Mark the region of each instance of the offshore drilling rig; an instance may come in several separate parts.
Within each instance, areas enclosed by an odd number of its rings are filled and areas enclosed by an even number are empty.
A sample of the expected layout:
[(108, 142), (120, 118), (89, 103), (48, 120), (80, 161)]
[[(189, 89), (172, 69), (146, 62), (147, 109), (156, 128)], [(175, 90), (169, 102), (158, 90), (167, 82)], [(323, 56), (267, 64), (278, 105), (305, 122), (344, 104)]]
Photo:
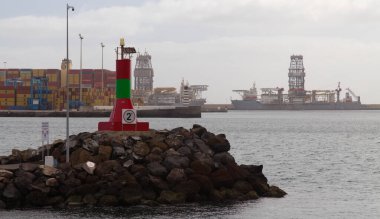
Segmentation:
[(151, 61), (151, 55), (150, 55), (146, 52), (143, 54), (138, 53), (136, 58), (136, 62), (134, 72), (134, 87), (133, 98), (134, 102), (139, 104), (142, 105), (147, 103), (148, 98), (152, 93), (153, 95), (153, 81), (154, 73)]
[(304, 86), (305, 82), (305, 69), (303, 65), (303, 56), (301, 55), (292, 55), (288, 74), (289, 80), (288, 79), (289, 87), (288, 94), (289, 102), (293, 104), (304, 104), (305, 102), (305, 98), (306, 94)]

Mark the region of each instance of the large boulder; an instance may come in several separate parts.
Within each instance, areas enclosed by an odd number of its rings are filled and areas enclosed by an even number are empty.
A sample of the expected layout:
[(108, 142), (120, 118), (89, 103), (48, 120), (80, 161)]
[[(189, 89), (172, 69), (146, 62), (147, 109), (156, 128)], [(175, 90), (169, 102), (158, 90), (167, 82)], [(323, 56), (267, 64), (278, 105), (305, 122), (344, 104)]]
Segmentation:
[(20, 169), (25, 170), (23, 171), (34, 172), (39, 166), (39, 164), (31, 163), (23, 163), (21, 164), (20, 165)]
[(97, 200), (95, 196), (92, 194), (86, 194), (83, 198), (83, 203), (90, 206), (93, 206), (97, 204)]
[(174, 148), (176, 150), (182, 146), (183, 146), (183, 136), (175, 135), (169, 135), (165, 140), (164, 142), (171, 148)]
[(35, 161), (39, 160), (40, 157), (38, 155), (38, 150), (32, 149), (27, 149), (22, 151), (15, 149), (12, 150), (12, 155), (18, 158), (20, 161), (25, 162)]
[(101, 197), (98, 202), (100, 204), (98, 205), (105, 206), (117, 206), (119, 202), (118, 198), (116, 196), (112, 195), (105, 195)]
[(242, 168), (234, 162), (230, 162), (225, 165), (225, 166), (230, 174), (234, 177), (235, 180), (243, 180), (247, 178), (250, 175), (248, 171)]
[[(81, 141), (83, 141), (82, 146), (82, 148), (87, 150), (93, 154), (97, 153), (99, 149), (99, 145), (98, 142), (90, 138), (86, 138)], [(92, 135), (89, 133), (88, 133), (88, 134)], [(83, 137), (85, 137), (84, 135)]]
[(200, 187), (200, 191), (204, 194), (209, 194), (214, 188), (213, 182), (211, 181), (209, 177), (208, 177), (204, 175), (194, 174), (190, 176), (190, 180), (191, 179), (197, 182)]
[(194, 197), (200, 190), (200, 186), (198, 182), (194, 180), (188, 180), (186, 181), (180, 182), (180, 183), (176, 185), (173, 189), (173, 191), (183, 193), (189, 198)]
[(228, 140), (226, 139), (224, 134), (220, 134), (215, 136), (214, 136), (207, 139), (207, 143), (215, 153), (226, 152), (230, 150), (230, 144)]
[(159, 154), (153, 153), (153, 152), (151, 153), (145, 157), (145, 160), (149, 162), (161, 162), (163, 160), (161, 155)]
[(192, 153), (191, 149), (187, 146), (184, 146), (180, 147), (177, 151), (178, 153), (184, 156), (190, 156)]
[(185, 169), (175, 168), (170, 171), (166, 178), (168, 182), (173, 184), (176, 183), (184, 181), (188, 178), (187, 177), (185, 173)]
[(194, 172), (194, 173), (198, 174), (209, 175), (211, 173), (212, 169), (212, 167), (207, 163), (200, 160), (194, 160), (191, 164), (191, 168)]
[(278, 187), (276, 186), (270, 186), (268, 191), (263, 195), (267, 197), (272, 197), (279, 198), (284, 197), (287, 193)]
[(90, 160), (91, 160), (91, 152), (88, 151), (84, 149), (80, 148), (78, 148), (78, 149), (72, 152), (70, 156), (70, 162), (73, 166), (84, 163)]
[(54, 176), (62, 172), (61, 171), (61, 170), (58, 169), (53, 167), (47, 166), (43, 166), (42, 168), (42, 172), (44, 175), (49, 177)]
[(215, 187), (231, 187), (233, 184), (235, 180), (228, 170), (224, 169), (218, 169), (216, 170), (210, 174), (210, 177)]
[(95, 170), (95, 174), (98, 176), (102, 176), (108, 173), (109, 173), (115, 168), (119, 166), (121, 166), (119, 162), (115, 160), (108, 160), (98, 164), (96, 169)]
[(0, 177), (8, 178), (8, 179), (12, 178), (14, 174), (13, 173), (13, 172), (7, 170), (1, 169), (0, 170)]
[(216, 163), (219, 163), (225, 165), (232, 162), (233, 164), (235, 161), (234, 157), (229, 153), (227, 152), (220, 152), (222, 153), (218, 153), (214, 154), (213, 158)]
[(142, 195), (142, 191), (139, 189), (127, 188), (125, 188), (121, 190), (120, 194), (121, 200), (125, 203), (123, 204), (130, 205), (135, 205), (140, 203), (143, 196)]
[(189, 167), (189, 158), (188, 158), (184, 156), (168, 156), (164, 159), (163, 164), (168, 170), (170, 170), (174, 168), (185, 168)]
[(234, 189), (244, 194), (246, 194), (253, 190), (253, 188), (251, 184), (246, 181), (240, 180), (239, 180), (235, 182), (233, 186)]
[(100, 159), (100, 161), (104, 161), (109, 160), (112, 154), (112, 148), (111, 146), (101, 145), (99, 147), (98, 155)]
[(48, 199), (47, 194), (40, 191), (33, 190), (35, 191), (31, 191), (25, 198), (26, 202), (34, 206), (43, 206), (47, 204)]
[(186, 195), (184, 193), (169, 191), (171, 190), (165, 190), (161, 192), (159, 197), (157, 200), (158, 202), (168, 204), (173, 204), (184, 203), (186, 199)]
[(151, 184), (155, 189), (160, 190), (167, 190), (169, 188), (168, 183), (159, 177), (154, 176), (150, 175), (149, 176), (149, 180)]
[(46, 180), (46, 186), (51, 187), (55, 187), (59, 186), (59, 183), (57, 179), (55, 178), (50, 178)]
[(206, 144), (203, 140), (199, 139), (193, 139), (194, 143), (199, 150), (203, 153), (207, 154), (211, 156), (214, 154), (213, 150), (211, 149), (209, 145)]
[(195, 134), (199, 137), (200, 137), (205, 133), (207, 132), (207, 129), (197, 124), (194, 124), (192, 129), (190, 131)]
[(19, 191), (13, 183), (8, 183), (3, 191), (2, 195), (6, 198), (11, 199), (18, 199), (21, 195)]
[(159, 148), (163, 151), (166, 151), (168, 148), (168, 146), (164, 141), (165, 138), (163, 137), (158, 137), (158, 136), (154, 138), (149, 141), (149, 144), (150, 148), (154, 148), (155, 147)]
[(68, 197), (66, 201), (67, 205), (70, 206), (74, 207), (81, 206), (83, 205), (82, 198), (82, 196), (78, 195), (72, 195)]
[(31, 190), (31, 186), (33, 181), (36, 177), (35, 175), (29, 172), (23, 172), (19, 174), (18, 175), (14, 180), (14, 182), (17, 188), (25, 194), (29, 191), (27, 190)]
[(158, 162), (152, 162), (147, 165), (147, 167), (150, 173), (151, 174), (155, 176), (166, 176), (166, 175), (168, 172), (166, 168)]
[(4, 203), (1, 199), (0, 201), (0, 209), (5, 209), (6, 207), (5, 201)]
[(214, 162), (215, 163), (213, 159), (210, 155), (200, 152), (195, 152), (193, 155), (193, 159), (196, 160), (198, 160), (210, 166), (214, 166)]
[(134, 145), (133, 152), (133, 153), (137, 155), (138, 156), (143, 157), (149, 154), (150, 153), (150, 149), (148, 145), (148, 144), (144, 143), (146, 142), (139, 141)]

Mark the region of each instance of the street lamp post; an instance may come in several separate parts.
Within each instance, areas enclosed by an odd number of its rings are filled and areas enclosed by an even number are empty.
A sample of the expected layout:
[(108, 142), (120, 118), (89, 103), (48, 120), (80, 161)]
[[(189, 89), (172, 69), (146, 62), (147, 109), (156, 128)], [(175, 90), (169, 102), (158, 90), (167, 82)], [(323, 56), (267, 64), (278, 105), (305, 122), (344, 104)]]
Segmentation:
[(80, 105), (82, 102), (82, 40), (85, 38), (80, 34), (79, 33), (80, 43), (80, 83), (79, 87), (80, 93)]
[(102, 53), (102, 91), (104, 88), (104, 75), (103, 60), (103, 49), (105, 46), (101, 41)]
[(67, 51), (66, 58), (66, 105), (67, 103), (66, 110), (66, 163), (69, 163), (69, 76), (69, 51), (68, 28), (68, 12), (71, 8), (72, 11), (74, 11), (74, 7), (67, 4), (67, 8), (66, 6), (67, 12), (67, 17), (66, 34), (67, 32), (66, 41), (66, 47)]

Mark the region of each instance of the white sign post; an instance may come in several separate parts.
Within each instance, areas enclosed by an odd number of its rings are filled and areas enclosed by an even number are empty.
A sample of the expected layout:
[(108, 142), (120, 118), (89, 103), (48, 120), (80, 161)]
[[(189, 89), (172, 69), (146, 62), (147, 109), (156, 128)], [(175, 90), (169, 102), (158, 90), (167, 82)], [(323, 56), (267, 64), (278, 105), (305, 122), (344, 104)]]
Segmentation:
[(42, 144), (44, 144), (44, 142), (50, 143), (49, 142), (49, 123), (47, 122), (42, 122)]
[(42, 137), (41, 135), (42, 143), (42, 156), (45, 162), (45, 166), (49, 166), (53, 167), (54, 165), (54, 160), (53, 156), (49, 156), (49, 153), (50, 147), (51, 146), (47, 146), (47, 156), (44, 156), (44, 146), (45, 142), (47, 145), (49, 145), (49, 123), (47, 122), (42, 122)]
[(135, 109), (122, 109), (122, 124), (136, 124), (137, 120), (137, 114)]
[[(44, 153), (45, 149), (44, 151), (44, 145), (45, 143), (49, 144), (49, 123), (47, 122), (42, 122), (41, 131), (42, 129), (41, 137), (42, 145), (41, 149), (42, 147), (42, 157), (43, 161), (45, 158)], [(49, 155), (49, 150), (47, 150), (47, 155)]]

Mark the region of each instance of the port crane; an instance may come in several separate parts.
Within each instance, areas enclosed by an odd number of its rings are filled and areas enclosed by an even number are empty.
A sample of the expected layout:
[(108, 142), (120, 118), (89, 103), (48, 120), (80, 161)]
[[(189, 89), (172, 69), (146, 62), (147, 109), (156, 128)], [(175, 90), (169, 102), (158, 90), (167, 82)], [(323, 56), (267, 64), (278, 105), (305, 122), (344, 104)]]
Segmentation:
[(360, 103), (360, 96), (357, 96), (350, 88), (346, 88), (347, 91), (355, 98), (358, 103)]
[(340, 93), (342, 90), (340, 86), (340, 82), (338, 82), (338, 86), (336, 90), (334, 91), (336, 91), (337, 99), (337, 103), (340, 102)]
[(44, 77), (32, 77), (31, 79), (30, 94), (30, 99), (29, 97), (27, 101), (28, 103), (28, 109), (33, 110), (45, 110), (49, 109), (49, 105), (47, 97), (47, 95), (52, 92), (48, 90), (48, 78)]
[(255, 84), (254, 82), (252, 87), (248, 90), (233, 90), (233, 92), (235, 92), (239, 94), (242, 98), (244, 100), (256, 100), (257, 98), (257, 90)]

